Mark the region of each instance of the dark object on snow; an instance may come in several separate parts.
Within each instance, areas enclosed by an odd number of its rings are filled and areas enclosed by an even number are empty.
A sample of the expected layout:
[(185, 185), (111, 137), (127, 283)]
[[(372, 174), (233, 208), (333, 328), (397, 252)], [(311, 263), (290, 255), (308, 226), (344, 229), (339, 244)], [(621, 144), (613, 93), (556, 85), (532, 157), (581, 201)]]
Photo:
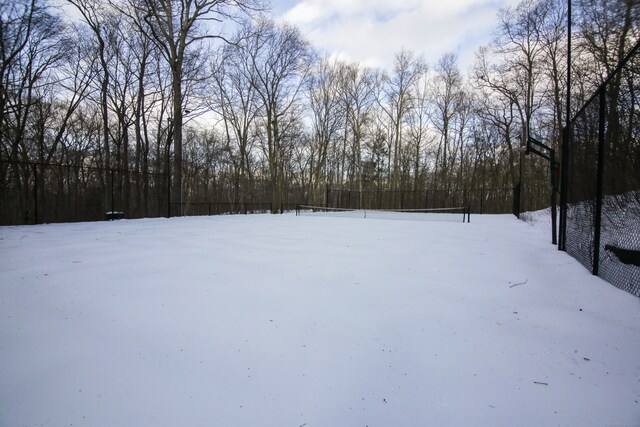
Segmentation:
[(631, 265), (640, 266), (640, 250), (623, 249), (609, 244), (605, 245), (605, 250), (612, 252), (622, 263)]
[(110, 212), (106, 212), (105, 216), (105, 220), (109, 221), (113, 220), (124, 219), (124, 212), (114, 211)]

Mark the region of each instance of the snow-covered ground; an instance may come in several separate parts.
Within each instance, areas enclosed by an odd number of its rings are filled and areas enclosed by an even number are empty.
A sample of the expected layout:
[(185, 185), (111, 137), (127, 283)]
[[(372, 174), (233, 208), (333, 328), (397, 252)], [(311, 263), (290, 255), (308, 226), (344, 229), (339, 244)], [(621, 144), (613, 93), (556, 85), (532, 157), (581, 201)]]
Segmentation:
[(327, 217), (297, 217), (290, 214), (160, 219), (0, 228), (0, 425), (95, 426), (471, 426), (595, 426), (640, 424), (640, 300), (593, 276), (576, 261), (550, 244), (548, 222), (533, 214), (526, 223), (509, 216), (472, 216), (471, 223)]

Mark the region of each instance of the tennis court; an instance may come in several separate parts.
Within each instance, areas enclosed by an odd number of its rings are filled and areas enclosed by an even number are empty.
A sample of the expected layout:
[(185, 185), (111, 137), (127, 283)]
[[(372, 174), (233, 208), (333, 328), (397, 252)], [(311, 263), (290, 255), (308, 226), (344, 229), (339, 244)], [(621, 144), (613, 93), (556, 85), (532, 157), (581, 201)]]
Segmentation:
[(638, 424), (640, 414), (640, 300), (589, 274), (577, 261), (551, 244), (546, 216), (533, 215), (529, 224), (508, 215), (474, 215), (470, 223), (325, 216), (297, 216), (288, 214), (134, 220), (0, 228), (0, 425), (145, 425), (286, 426), (569, 425), (592, 426)]

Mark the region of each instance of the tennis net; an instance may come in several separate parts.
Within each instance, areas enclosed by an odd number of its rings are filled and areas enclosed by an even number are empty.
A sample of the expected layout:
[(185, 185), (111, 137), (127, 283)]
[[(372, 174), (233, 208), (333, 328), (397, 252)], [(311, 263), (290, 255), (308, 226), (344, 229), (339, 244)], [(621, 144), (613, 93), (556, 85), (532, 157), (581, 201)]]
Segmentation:
[(416, 220), (435, 221), (464, 222), (470, 222), (470, 209), (466, 207), (434, 208), (430, 209), (353, 209), (303, 205), (296, 205), (296, 216), (315, 216), (338, 217), (365, 218), (390, 219)]

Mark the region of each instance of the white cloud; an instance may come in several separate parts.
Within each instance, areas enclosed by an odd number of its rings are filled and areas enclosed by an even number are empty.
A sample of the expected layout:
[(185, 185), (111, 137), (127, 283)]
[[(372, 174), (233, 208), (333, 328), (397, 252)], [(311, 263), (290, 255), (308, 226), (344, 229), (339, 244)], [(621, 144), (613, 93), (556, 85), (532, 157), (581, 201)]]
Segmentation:
[(301, 25), (311, 24), (321, 19), (322, 19), (324, 10), (317, 4), (310, 2), (304, 1), (297, 4), (285, 14), (284, 19), (289, 22), (293, 23), (300, 26)]
[(298, 26), (316, 48), (328, 55), (362, 62), (368, 65), (391, 66), (394, 54), (404, 48), (424, 55), (430, 64), (434, 64), (442, 54), (453, 51), (458, 53), (460, 65), (464, 69), (471, 65), (475, 50), (481, 45), (489, 42), (497, 21), (496, 16), (499, 8), (514, 4), (516, 0), (315, 0), (302, 0), (282, 14), (281, 18)]

